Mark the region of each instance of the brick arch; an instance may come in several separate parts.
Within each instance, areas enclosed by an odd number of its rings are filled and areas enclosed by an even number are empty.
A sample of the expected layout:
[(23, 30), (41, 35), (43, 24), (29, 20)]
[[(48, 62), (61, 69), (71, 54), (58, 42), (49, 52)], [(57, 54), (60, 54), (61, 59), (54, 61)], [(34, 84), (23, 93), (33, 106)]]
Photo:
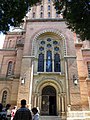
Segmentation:
[(1, 89), (0, 94), (2, 94), (2, 92), (6, 90), (9, 94), (10, 93), (10, 89), (7, 87), (5, 87)]
[(33, 53), (35, 45), (34, 45), (37, 40), (38, 39), (40, 35), (48, 33), (52, 33), (54, 35), (59, 37), (59, 39), (60, 37), (62, 41), (63, 39), (63, 43), (64, 51), (66, 51), (66, 40), (63, 34), (57, 29), (52, 28), (48, 28), (46, 29), (42, 29), (35, 33), (31, 39), (32, 39), (32, 56), (33, 54)]
[(10, 58), (10, 59), (7, 60), (6, 63), (13, 62), (11, 63), (15, 63), (15, 60)]
[(57, 29), (49, 28), (45, 29), (42, 29), (40, 30), (36, 33), (35, 34), (33, 37), (33, 42), (35, 40), (42, 34), (49, 32), (53, 33), (57, 35), (63, 39), (65, 40), (65, 38), (63, 34)]
[(42, 89), (47, 86), (49, 85), (55, 88), (57, 93), (62, 93), (63, 91), (63, 86), (61, 82), (59, 82), (59, 83), (51, 78), (52, 79), (47, 79), (49, 78), (42, 80), (41, 80), (38, 82), (37, 83), (35, 91), (36, 94), (37, 92), (41, 94)]
[(9, 100), (11, 92), (9, 88), (5, 87), (2, 89), (1, 88), (0, 95), (0, 101), (2, 101), (2, 96), (4, 91), (7, 91), (7, 101), (5, 102), (9, 103), (10, 99)]

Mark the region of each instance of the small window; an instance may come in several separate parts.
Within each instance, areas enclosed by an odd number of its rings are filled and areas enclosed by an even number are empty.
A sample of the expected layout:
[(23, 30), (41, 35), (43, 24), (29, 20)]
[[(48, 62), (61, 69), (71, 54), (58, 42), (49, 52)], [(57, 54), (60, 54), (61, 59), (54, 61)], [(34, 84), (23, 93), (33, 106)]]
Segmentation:
[(52, 17), (51, 16), (50, 12), (48, 12), (48, 18)]
[(8, 76), (12, 75), (13, 73), (13, 64), (11, 60), (8, 64), (7, 75)]
[(88, 71), (88, 76), (90, 79), (90, 62), (87, 63)]
[(11, 46), (12, 40), (9, 40), (8, 44), (8, 48), (12, 47)]
[(43, 11), (43, 6), (41, 6), (41, 11)]
[(59, 16), (57, 12), (56, 15), (57, 18)]
[(6, 106), (7, 95), (7, 91), (5, 90), (2, 95), (2, 102), (3, 106)]
[(48, 0), (48, 3), (50, 3), (50, 0)]
[(40, 18), (43, 18), (43, 13), (41, 11), (40, 16)]
[(35, 12), (34, 12), (32, 17), (35, 18)]
[(50, 5), (48, 5), (48, 10), (50, 10)]

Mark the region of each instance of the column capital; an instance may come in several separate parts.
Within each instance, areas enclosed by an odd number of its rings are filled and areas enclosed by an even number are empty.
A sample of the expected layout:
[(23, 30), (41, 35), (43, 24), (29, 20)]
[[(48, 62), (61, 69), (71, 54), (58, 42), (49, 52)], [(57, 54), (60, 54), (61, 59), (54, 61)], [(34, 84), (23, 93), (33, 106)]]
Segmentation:
[(66, 94), (67, 93), (63, 92), (62, 91), (61, 96), (65, 96)]

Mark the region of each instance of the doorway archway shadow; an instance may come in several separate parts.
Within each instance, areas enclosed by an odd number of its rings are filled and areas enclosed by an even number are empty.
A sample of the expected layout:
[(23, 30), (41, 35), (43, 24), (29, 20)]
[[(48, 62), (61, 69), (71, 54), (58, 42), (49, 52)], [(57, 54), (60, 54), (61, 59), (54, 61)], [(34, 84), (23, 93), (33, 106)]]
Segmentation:
[(57, 111), (56, 110), (56, 89), (52, 86), (49, 85), (45, 87), (42, 89), (42, 96), (41, 109), (41, 115), (52, 116), (56, 116)]

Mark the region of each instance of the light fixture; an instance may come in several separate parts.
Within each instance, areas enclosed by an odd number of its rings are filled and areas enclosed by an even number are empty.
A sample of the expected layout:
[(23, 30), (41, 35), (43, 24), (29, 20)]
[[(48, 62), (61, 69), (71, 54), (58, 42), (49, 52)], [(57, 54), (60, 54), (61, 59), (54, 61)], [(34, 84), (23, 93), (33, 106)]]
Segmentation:
[(78, 80), (76, 76), (74, 74), (73, 76), (73, 81), (74, 85), (77, 85), (78, 84)]
[(25, 78), (21, 78), (21, 85), (25, 84)]

